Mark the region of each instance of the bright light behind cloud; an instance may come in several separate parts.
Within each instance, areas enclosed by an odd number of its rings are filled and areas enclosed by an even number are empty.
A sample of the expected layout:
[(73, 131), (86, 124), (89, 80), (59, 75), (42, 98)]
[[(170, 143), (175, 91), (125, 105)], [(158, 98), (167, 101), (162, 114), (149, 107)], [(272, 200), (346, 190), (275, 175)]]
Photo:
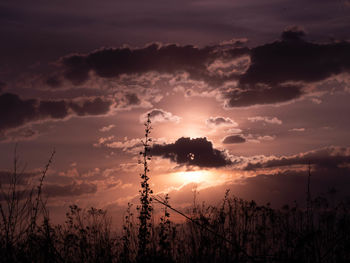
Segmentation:
[(177, 182), (175, 183), (181, 183), (179, 184), (186, 185), (192, 183), (198, 184), (199, 188), (200, 189), (210, 187), (217, 185), (219, 185), (232, 179), (232, 175), (228, 175), (223, 173), (218, 174), (213, 171), (205, 170), (199, 170), (197, 171), (183, 171), (174, 173), (170, 176)]
[(210, 172), (206, 171), (188, 171), (186, 172), (180, 172), (175, 175), (176, 177), (184, 183), (186, 184), (189, 183), (200, 183), (204, 181), (208, 181), (212, 176)]

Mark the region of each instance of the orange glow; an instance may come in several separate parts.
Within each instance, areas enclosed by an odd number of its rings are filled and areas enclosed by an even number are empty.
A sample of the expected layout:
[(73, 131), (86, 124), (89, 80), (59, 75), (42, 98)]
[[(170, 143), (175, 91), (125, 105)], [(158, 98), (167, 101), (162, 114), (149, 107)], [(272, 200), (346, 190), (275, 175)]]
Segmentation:
[(217, 173), (213, 171), (205, 170), (198, 170), (196, 171), (184, 171), (173, 173), (172, 173), (171, 177), (174, 178), (173, 181), (174, 184), (180, 183), (182, 185), (186, 185), (192, 183), (198, 184), (199, 188), (200, 189), (214, 186), (222, 184), (228, 181), (232, 178), (232, 174), (231, 176), (227, 174)]
[(193, 171), (179, 172), (175, 174), (175, 178), (185, 184), (192, 183), (196, 183), (207, 182), (213, 180), (213, 175), (211, 172), (207, 171), (203, 171), (199, 170), (200, 171)]

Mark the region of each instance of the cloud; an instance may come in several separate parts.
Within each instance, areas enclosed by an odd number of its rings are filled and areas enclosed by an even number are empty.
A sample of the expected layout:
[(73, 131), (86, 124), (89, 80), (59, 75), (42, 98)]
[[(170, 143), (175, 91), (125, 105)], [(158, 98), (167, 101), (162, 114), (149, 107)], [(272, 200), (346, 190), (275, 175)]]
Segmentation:
[(233, 134), (225, 137), (222, 141), (222, 143), (226, 144), (241, 143), (248, 142), (255, 143), (259, 143), (262, 141), (272, 141), (276, 139), (276, 135), (265, 135), (255, 134), (246, 133), (242, 134)]
[(43, 190), (44, 194), (50, 197), (74, 196), (79, 196), (85, 194), (93, 194), (97, 192), (97, 185), (92, 183), (88, 183), (82, 182), (84, 183), (73, 183), (68, 185), (48, 184), (44, 185)]
[(221, 58), (214, 61), (208, 66), (208, 70), (212, 76), (230, 77), (234, 75), (238, 76), (243, 74), (246, 72), (250, 65), (250, 58), (247, 54), (246, 56), (242, 56), (235, 59), (230, 58), (228, 59), (223, 59)]
[(134, 93), (126, 93), (125, 96), (125, 100), (126, 98), (127, 105), (138, 105), (142, 102), (141, 101), (138, 96)]
[(311, 167), (311, 192), (313, 198), (327, 193), (332, 189), (337, 189), (338, 199), (349, 198), (348, 186), (350, 182), (350, 147), (345, 147), (331, 146), (294, 155), (277, 157), (275, 156), (255, 156), (243, 158), (241, 162), (236, 167), (243, 174), (246, 172), (251, 173), (232, 182), (232, 184), (226, 184), (223, 188), (230, 188), (235, 195), (249, 200), (256, 200), (262, 203), (270, 202), (275, 206), (280, 206), (286, 204), (291, 204), (295, 199), (300, 205), (305, 205), (308, 170), (309, 163)]
[(242, 86), (242, 84), (239, 89), (233, 90), (223, 95), (227, 100), (225, 106), (229, 108), (234, 107), (247, 107), (255, 105), (259, 105), (274, 104), (282, 103), (291, 101), (291, 100), (300, 98), (304, 93), (301, 85), (278, 85), (273, 87), (265, 85), (260, 84), (256, 84), (251, 86), (246, 85)]
[(94, 144), (95, 147), (100, 147), (98, 146), (104, 145), (108, 143), (109, 143), (114, 140), (114, 136), (110, 136), (108, 137), (103, 137), (99, 138), (97, 143)]
[(0, 132), (9, 129), (19, 127), (27, 123), (41, 120), (58, 119), (63, 119), (72, 115), (84, 116), (91, 115), (100, 115), (108, 113), (112, 105), (112, 101), (110, 100), (99, 98), (81, 98), (73, 101), (63, 100), (50, 100), (28, 99), (21, 99), (18, 95), (10, 93), (5, 93), (0, 95)]
[(104, 100), (98, 97), (91, 100), (87, 100), (75, 102), (71, 102), (70, 101), (69, 106), (78, 116), (95, 115), (102, 115), (108, 113), (112, 104), (112, 102), (108, 100)]
[[(67, 174), (61, 175), (56, 175), (48, 174), (48, 175), (43, 186), (43, 192), (45, 196), (53, 197), (70, 196), (79, 196), (85, 194), (92, 194), (97, 192), (97, 186), (95, 183), (79, 181), (76, 180), (71, 176)], [(24, 172), (17, 175), (17, 184), (21, 186), (18, 191), (18, 199), (26, 199), (30, 193), (31, 190), (36, 191), (37, 189), (37, 177), (43, 172), (37, 171), (30, 172)], [(5, 190), (13, 181), (13, 172), (5, 171), (0, 171), (0, 182)], [(78, 177), (78, 172), (74, 169), (73, 176)], [(0, 200), (3, 200), (4, 195), (0, 195)], [(56, 180), (58, 182), (52, 182)]]
[(231, 119), (227, 117), (228, 118), (222, 117), (210, 117), (210, 118), (206, 120), (206, 124), (211, 127), (235, 127), (239, 125), (234, 121)]
[(53, 88), (57, 88), (61, 86), (62, 85), (62, 81), (59, 77), (55, 76), (51, 76), (47, 78), (46, 77), (45, 84), (46, 84), (50, 87)]
[(223, 139), (222, 143), (225, 144), (233, 144), (242, 143), (246, 142), (246, 139), (240, 135), (230, 135), (232, 136), (228, 136)]
[(226, 131), (227, 133), (236, 134), (242, 133), (242, 130), (238, 128), (233, 128), (229, 129)]
[(113, 124), (110, 125), (106, 126), (105, 126), (99, 129), (99, 131), (104, 132), (105, 132), (109, 131), (115, 127), (117, 126)]
[(259, 83), (274, 85), (292, 81), (314, 82), (326, 79), (333, 75), (350, 71), (349, 53), (350, 47), (350, 42), (341, 42), (322, 44), (312, 43), (304, 41), (288, 41), (291, 39), (298, 39), (297, 35), (301, 35), (301, 33), (293, 29), (282, 33), (282, 41), (278, 41), (260, 46), (252, 49), (251, 56), (252, 63), (247, 71), (240, 80), (240, 84), (247, 84), (251, 85)]
[[(282, 33), (280, 40), (251, 48), (245, 47), (234, 42), (223, 45), (214, 45), (203, 47), (171, 44), (165, 45), (154, 43), (142, 48), (119, 47), (113, 48), (104, 48), (84, 54), (73, 54), (60, 58), (56, 64), (58, 69), (48, 77), (46, 84), (55, 88), (70, 81), (73, 85), (81, 85), (91, 81), (106, 79), (122, 84), (138, 85), (151, 90), (154, 89), (154, 83), (158, 81), (171, 85), (171, 80), (160, 80), (161, 76), (167, 75), (171, 77), (186, 75), (186, 80), (180, 85), (183, 89), (185, 96), (221, 94), (220, 98), (225, 100), (226, 107), (248, 107), (256, 105), (279, 104), (293, 101), (311, 93), (309, 85), (321, 82), (350, 70), (350, 42), (343, 42), (317, 43), (304, 40), (305, 34), (304, 30), (296, 26), (287, 27)], [(143, 100), (139, 93), (133, 91), (126, 93), (120, 106), (142, 105)], [(197, 81), (205, 88), (200, 90), (191, 87), (191, 83)], [(151, 81), (143, 81), (148, 74), (152, 74)], [(236, 83), (231, 87), (227, 89), (227, 83)]]
[[(292, 165), (283, 167), (284, 169), (277, 167), (273, 167), (269, 169), (264, 168), (263, 170), (258, 169), (250, 171), (234, 170), (234, 173), (229, 176), (229, 180), (224, 181), (222, 184), (200, 190), (199, 195), (200, 200), (204, 200), (215, 203), (221, 199), (227, 189), (235, 196), (248, 200), (254, 200), (264, 205), (268, 202), (274, 207), (280, 208), (283, 205), (288, 204), (292, 206), (296, 200), (299, 206), (305, 207), (308, 176), (308, 164), (304, 165)], [(337, 189), (337, 194), (332, 196), (333, 199), (346, 200), (343, 198), (350, 198), (348, 188), (350, 181), (350, 165), (339, 164), (338, 167), (330, 166), (324, 167), (311, 165), (311, 194), (313, 199), (322, 194), (326, 194), (332, 189)], [(189, 184), (169, 192), (174, 203), (179, 203), (186, 206), (193, 195), (193, 189), (196, 185)], [(267, 161), (270, 159), (275, 159), (278, 157), (257, 156), (247, 157), (251, 161), (255, 159)], [(334, 149), (330, 154), (350, 155), (345, 149), (341, 150)], [(227, 167), (222, 172), (223, 174), (227, 172)], [(301, 156), (307, 153), (300, 153)]]
[(249, 67), (244, 74), (239, 77), (239, 82), (236, 88), (224, 94), (227, 100), (226, 107), (246, 107), (256, 105), (273, 104), (287, 102), (299, 98), (306, 93), (305, 87), (310, 83), (314, 83), (325, 80), (331, 77), (345, 72), (349, 72), (350, 68), (350, 42), (337, 42), (320, 44), (308, 42), (303, 40), (305, 33), (302, 29), (294, 26), (286, 29), (282, 34), (282, 40), (267, 44), (255, 47), (250, 50), (250, 58), (251, 62)]
[(333, 189), (338, 190), (338, 199), (349, 198), (348, 186), (350, 182), (350, 147), (345, 147), (332, 146), (290, 156), (275, 157), (275, 156), (268, 157), (260, 156), (250, 158), (244, 169), (247, 171), (253, 171), (258, 175), (241, 179), (241, 185), (236, 187), (236, 195), (250, 195), (249, 198), (254, 198), (255, 200), (268, 201), (278, 205), (289, 204), (295, 200), (303, 204), (306, 199), (306, 193), (308, 170), (309, 163), (311, 168), (311, 192), (313, 197), (326, 193)]
[(232, 50), (219, 49), (218, 46), (208, 46), (203, 48), (199, 48), (191, 45), (182, 46), (173, 44), (163, 45), (154, 43), (143, 48), (138, 48), (134, 49), (126, 47), (122, 48), (106, 48), (94, 51), (88, 54), (75, 54), (66, 56), (61, 58), (58, 64), (62, 67), (64, 77), (75, 85), (80, 85), (86, 82), (90, 77), (90, 73), (93, 72), (98, 76), (104, 78), (116, 78), (122, 75), (143, 74), (150, 72), (156, 72), (160, 74), (171, 74), (187, 72), (193, 80), (204, 80), (213, 84), (218, 82), (222, 82), (222, 79), (231, 78), (238, 76), (242, 70), (247, 67), (247, 59), (237, 59), (246, 55), (250, 51), (246, 48), (240, 47), (234, 44), (230, 44)]
[[(38, 176), (41, 172), (35, 171), (37, 172), (34, 171), (30, 172), (25, 172), (19, 173), (17, 174), (16, 183), (19, 185), (27, 185), (29, 181), (30, 180), (34, 177)], [(6, 185), (12, 184), (13, 182), (14, 176), (14, 172), (8, 171), (3, 171), (0, 171), (0, 183), (2, 186), (3, 188)]]
[(245, 134), (244, 137), (245, 138), (247, 142), (254, 143), (260, 143), (262, 141), (272, 141), (276, 139), (276, 135), (267, 135), (251, 134)]
[(21, 128), (13, 129), (2, 133), (2, 135), (0, 132), (0, 142), (4, 143), (5, 142), (12, 142), (27, 141), (31, 141), (35, 139), (39, 136), (39, 131), (28, 127), (23, 127)]
[(125, 152), (138, 152), (140, 148), (141, 150), (142, 144), (141, 139), (135, 138), (137, 139), (131, 139), (129, 141), (126, 137), (124, 141), (116, 141), (104, 142), (105, 146), (111, 148), (121, 149)]
[(293, 128), (288, 131), (302, 132), (303, 132), (307, 129), (303, 128)]
[(192, 46), (180, 47), (175, 45), (163, 46), (153, 44), (141, 49), (119, 48), (101, 49), (86, 55), (73, 55), (62, 58), (61, 62), (65, 69), (64, 76), (76, 85), (84, 83), (89, 77), (89, 71), (94, 71), (98, 76), (106, 78), (118, 77), (122, 74), (127, 74), (144, 73), (152, 71), (156, 71), (160, 73), (172, 73), (178, 71), (196, 71), (196, 69), (204, 69), (203, 65), (206, 60), (210, 50), (200, 50)]
[(125, 152), (132, 153), (136, 153), (142, 150), (142, 139), (139, 138), (129, 139), (126, 136), (123, 141), (116, 140), (114, 136), (110, 136), (108, 137), (102, 137), (98, 139), (98, 142), (93, 144), (94, 147), (99, 147), (103, 146), (109, 148), (120, 149)]
[(37, 113), (37, 101), (33, 99), (29, 100), (22, 100), (16, 95), (9, 93), (4, 94), (0, 95), (0, 120), (1, 118), (0, 127), (0, 131), (10, 128), (18, 127), (27, 122), (31, 120), (38, 118)]
[(248, 120), (252, 122), (256, 122), (261, 121), (271, 124), (277, 124), (281, 125), (282, 123), (282, 121), (276, 117), (268, 117), (256, 116), (254, 117), (249, 117)]
[(264, 160), (260, 160), (256, 162), (250, 162), (246, 165), (245, 170), (249, 170), (267, 168), (285, 167), (295, 165), (309, 165), (307, 164), (315, 165), (319, 167), (334, 168), (339, 168), (343, 165), (350, 165), (350, 148), (342, 147), (337, 147), (333, 146), (311, 151), (291, 156), (276, 157), (268, 158)]
[(140, 118), (140, 122), (143, 123), (147, 120), (147, 117), (149, 113), (150, 115), (150, 119), (152, 123), (155, 123), (160, 122), (158, 123), (167, 122), (173, 122), (177, 123), (179, 122), (181, 118), (178, 116), (174, 115), (171, 113), (161, 109), (153, 109), (141, 115)]
[(301, 27), (295, 26), (290, 26), (285, 29), (282, 34), (281, 37), (283, 41), (304, 41), (302, 40), (306, 35), (305, 31)]
[(275, 135), (271, 136), (269, 135), (266, 135), (262, 136), (258, 136), (257, 138), (258, 140), (269, 141), (275, 140), (276, 136)]
[[(137, 89), (136, 87), (132, 87), (133, 92), (128, 92), (127, 90), (130, 88), (126, 83), (122, 86), (126, 91), (120, 92), (117, 91), (114, 95), (113, 94), (116, 104), (117, 104), (116, 109), (121, 111), (134, 109), (137, 108), (151, 108), (152, 106), (152, 102), (154, 102), (155, 98), (156, 97), (152, 95), (152, 89), (148, 89), (145, 94), (143, 93), (142, 88), (138, 88), (138, 90), (135, 94), (134, 90)], [(142, 93), (142, 97), (140, 97), (137, 93)], [(140, 81), (135, 78), (135, 82)]]
[(225, 152), (213, 148), (212, 143), (205, 138), (197, 138), (193, 139), (189, 138), (181, 137), (174, 143), (160, 145), (155, 143), (151, 149), (151, 155), (156, 156), (160, 156), (164, 158), (167, 158), (176, 163), (180, 165), (191, 165), (201, 167), (221, 167), (232, 164)]

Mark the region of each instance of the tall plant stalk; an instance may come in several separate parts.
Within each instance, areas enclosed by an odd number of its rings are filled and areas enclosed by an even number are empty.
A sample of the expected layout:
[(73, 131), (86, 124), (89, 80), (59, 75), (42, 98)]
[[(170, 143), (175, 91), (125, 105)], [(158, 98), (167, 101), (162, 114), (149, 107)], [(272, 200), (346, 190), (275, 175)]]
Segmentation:
[(152, 140), (150, 137), (151, 129), (152, 129), (151, 125), (150, 114), (148, 114), (147, 119), (145, 123), (145, 135), (144, 140), (141, 141), (143, 145), (143, 151), (140, 152), (141, 160), (139, 161), (143, 166), (143, 173), (140, 174), (141, 181), (140, 198), (140, 202), (141, 204), (139, 208), (140, 213), (138, 218), (139, 220), (138, 246), (138, 253), (137, 258), (139, 262), (143, 262), (147, 261), (148, 255), (147, 248), (150, 243), (151, 233), (150, 229), (152, 224), (150, 222), (153, 208), (152, 205), (152, 199), (150, 195), (154, 192), (150, 188), (149, 182), (149, 178), (148, 174), (150, 170), (148, 162), (151, 160), (150, 153), (150, 144)]

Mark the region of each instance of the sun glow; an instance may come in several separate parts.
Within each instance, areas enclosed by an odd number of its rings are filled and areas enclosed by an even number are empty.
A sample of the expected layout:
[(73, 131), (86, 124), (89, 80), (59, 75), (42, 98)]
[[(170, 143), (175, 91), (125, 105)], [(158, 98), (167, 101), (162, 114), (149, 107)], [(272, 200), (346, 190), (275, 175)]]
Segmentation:
[(200, 171), (191, 171), (179, 172), (175, 174), (175, 175), (177, 179), (178, 180), (185, 184), (191, 183), (195, 183), (210, 182), (214, 179), (213, 176), (212, 172), (208, 171), (198, 170)]

